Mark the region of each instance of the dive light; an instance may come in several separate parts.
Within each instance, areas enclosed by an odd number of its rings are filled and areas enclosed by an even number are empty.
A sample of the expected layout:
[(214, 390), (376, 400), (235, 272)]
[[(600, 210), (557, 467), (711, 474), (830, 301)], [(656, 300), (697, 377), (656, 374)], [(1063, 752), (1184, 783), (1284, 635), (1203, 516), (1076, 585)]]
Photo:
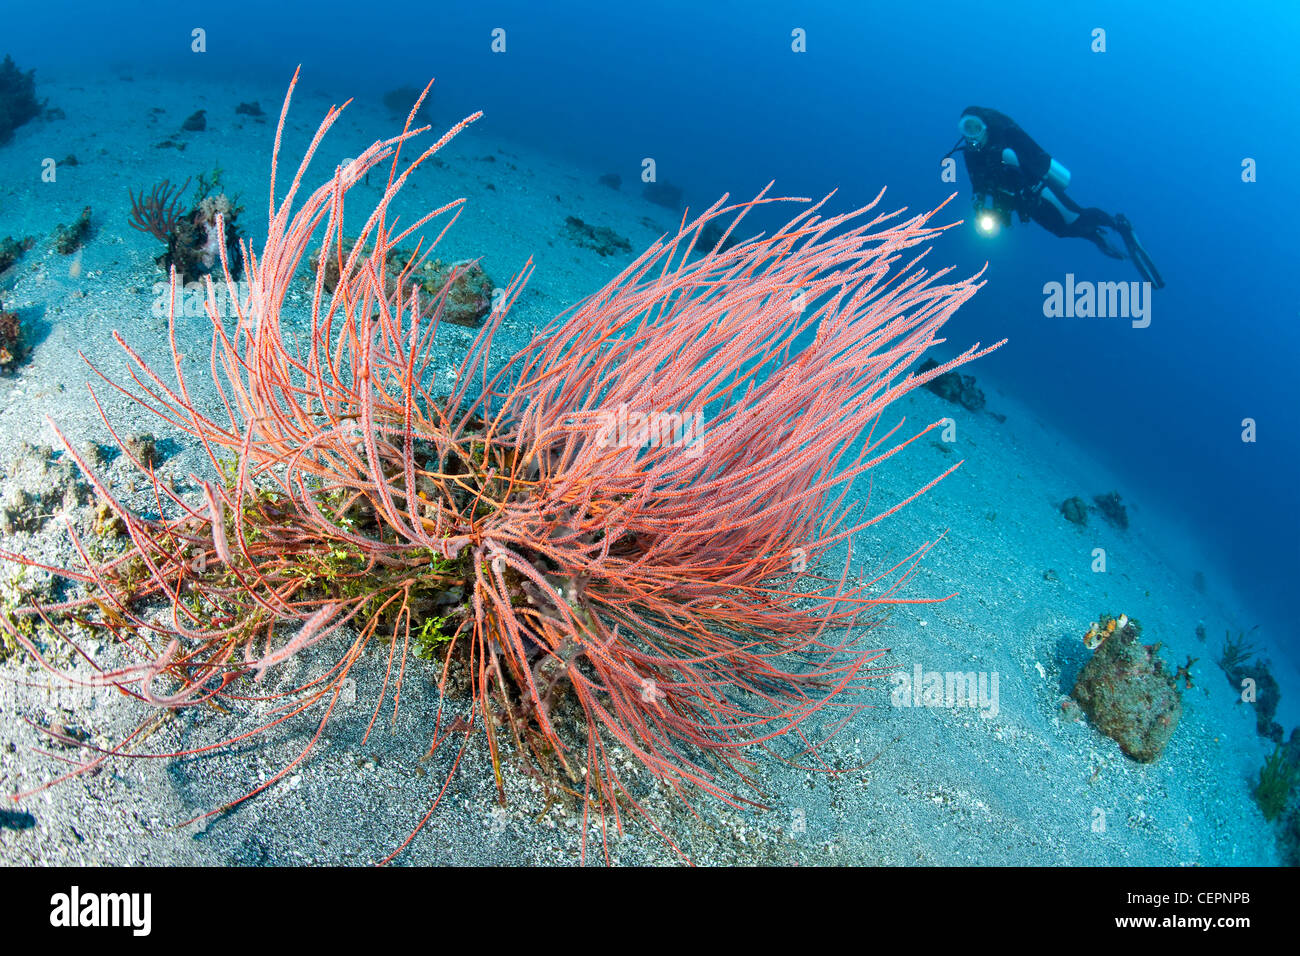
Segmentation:
[(988, 236), (996, 235), (1004, 225), (1009, 226), (1010, 222), (1009, 210), (1005, 209), (996, 200), (995, 196), (987, 194), (976, 194), (973, 198), (974, 219), (977, 230), (981, 235)]

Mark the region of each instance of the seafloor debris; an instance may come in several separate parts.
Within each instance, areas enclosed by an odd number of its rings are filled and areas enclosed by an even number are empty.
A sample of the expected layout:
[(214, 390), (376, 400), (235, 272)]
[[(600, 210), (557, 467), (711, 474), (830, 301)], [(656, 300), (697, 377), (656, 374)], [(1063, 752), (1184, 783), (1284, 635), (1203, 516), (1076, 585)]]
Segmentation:
[(650, 202), (675, 211), (680, 210), (683, 204), (683, 191), (677, 186), (668, 182), (653, 181), (646, 184), (643, 190), (643, 197)]
[(592, 250), (602, 256), (609, 256), (618, 253), (630, 253), (632, 248), (630, 241), (607, 227), (593, 227), (578, 217), (567, 216), (565, 221), (567, 237), (578, 246)]
[(727, 234), (717, 220), (711, 220), (702, 230), (696, 243), (695, 252), (705, 254), (714, 250), (725, 251), (736, 245), (740, 240), (736, 233)]
[(1060, 511), (1067, 520), (1082, 527), (1087, 525), (1087, 506), (1081, 497), (1073, 496), (1063, 501), (1060, 507)]
[(1126, 530), (1129, 526), (1129, 521), (1126, 509), (1117, 490), (1101, 495), (1095, 495), (1093, 500), (1099, 513), (1110, 523), (1121, 530)]
[(1278, 743), (1283, 741), (1284, 729), (1275, 719), (1281, 694), (1278, 682), (1271, 671), (1271, 662), (1256, 656), (1256, 647), (1247, 640), (1245, 633), (1239, 633), (1235, 641), (1227, 631), (1219, 663), (1234, 691), (1243, 695), (1242, 700), (1251, 704), (1255, 710), (1256, 728), (1259, 735)]
[(1097, 729), (1118, 742), (1123, 752), (1137, 761), (1152, 762), (1159, 756), (1174, 733), (1182, 714), (1182, 701), (1177, 682), (1159, 655), (1160, 644), (1145, 645), (1140, 642), (1140, 626), (1125, 615), (1116, 618), (1104, 614), (1089, 630), (1085, 643), (1096, 643), (1096, 650), (1077, 678), (1072, 695)]
[(0, 274), (16, 263), (34, 243), (34, 237), (26, 237), (22, 239), (15, 239), (11, 237), (0, 238)]
[(11, 372), (23, 356), (21, 320), (16, 312), (6, 311), (0, 305), (0, 373)]
[(129, 436), (123, 442), (123, 447), (128, 454), (147, 468), (154, 468), (161, 460), (155, 437), (150, 431)]
[[(407, 115), (413, 106), (420, 98), (422, 93), (421, 89), (411, 85), (405, 85), (385, 92), (382, 97), (382, 101), (385, 106), (394, 117), (403, 117)], [(432, 118), (429, 112), (429, 98), (425, 97), (415, 115), (413, 126), (426, 125), (432, 123)]]
[[(949, 371), (924, 384), (926, 388), (947, 401), (960, 405), (970, 411), (977, 412), (984, 409), (986, 400), (983, 392), (977, 387), (973, 376), (961, 374), (955, 371)], [(933, 359), (928, 359), (917, 368), (918, 374), (938, 367), (940, 363)]]
[(91, 231), (91, 206), (85, 206), (77, 219), (69, 226), (61, 224), (56, 228), (54, 235), (55, 248), (60, 254), (69, 255), (78, 251), (83, 247)]
[(17, 531), (36, 531), (60, 511), (67, 512), (89, 502), (91, 491), (68, 456), (55, 454), (49, 446), (34, 446), (25, 442), (19, 446), (15, 459), (2, 475), (3, 487), (0, 491), (0, 532), (11, 534)]

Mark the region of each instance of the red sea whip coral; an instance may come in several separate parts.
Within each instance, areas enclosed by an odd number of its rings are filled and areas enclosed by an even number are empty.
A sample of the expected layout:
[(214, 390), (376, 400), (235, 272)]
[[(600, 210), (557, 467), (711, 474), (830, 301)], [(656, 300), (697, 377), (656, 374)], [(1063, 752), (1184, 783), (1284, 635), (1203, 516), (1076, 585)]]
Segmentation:
[[(212, 372), (220, 399), (217, 417), (191, 399), (172, 316), (173, 382), (122, 341), (134, 386), (108, 382), (203, 446), (214, 470), (195, 497), (175, 492), (144, 463), (162, 518), (136, 514), (64, 443), (128, 530), (131, 546), (119, 557), (98, 561), (74, 534), (83, 567), (61, 573), (86, 586), (87, 595), (54, 608), (28, 609), (57, 630), (62, 614), (112, 632), (140, 661), (93, 677), (159, 707), (273, 700), (272, 725), (314, 708), (321, 726), (299, 757), (243, 800), (290, 772), (318, 740), (352, 668), (372, 650), (386, 663), (383, 698), (397, 699), (413, 652), (436, 650), (440, 699), (430, 750), (455, 754), (444, 792), (467, 744), (482, 732), (504, 800), (507, 753), (528, 773), (548, 772), (605, 826), (639, 803), (619, 748), (663, 786), (741, 803), (747, 766), (780, 739), (813, 764), (819, 744), (856, 712), (879, 651), (861, 646), (930, 544), (864, 582), (853, 571), (852, 536), (907, 503), (873, 514), (853, 494), (854, 481), (915, 439), (879, 423), (893, 399), (981, 353), (975, 348), (923, 375), (909, 373), (949, 317), (978, 287), (974, 278), (944, 284), (918, 267), (913, 250), (939, 233), (928, 214), (902, 220), (865, 209), (823, 217), (825, 204), (767, 197), (731, 206), (723, 199), (642, 254), (604, 288), (543, 328), (513, 360), (494, 365), (489, 349), (530, 269), (509, 284), (455, 374), (436, 369), (434, 342), (446, 296), (423, 297), (413, 276), (447, 228), (393, 275), (390, 252), (462, 204), (458, 199), (395, 233), (389, 207), (410, 173), (478, 116), (464, 120), (404, 168), (400, 161), (419, 102), (401, 132), (344, 165), (295, 209), (308, 163), (341, 109), (328, 112), (278, 208), (273, 160), (268, 238), (259, 257), (243, 245), (244, 297), (223, 256), (224, 290), (208, 279)], [(339, 277), (331, 294), (318, 267), (305, 329), (294, 334), (286, 294), (316, 241)], [(265, 674), (311, 646), (334, 647), (333, 662), (295, 689), (258, 695)], [(348, 192), (379, 164), (389, 164), (387, 186), (355, 241), (341, 238)], [(801, 203), (796, 217), (771, 234), (732, 243), (755, 206)], [(71, 771), (135, 751), (135, 735)], [(703, 249), (699, 237), (717, 222), (723, 238)], [(276, 160), (290, 99), (276, 132)]]

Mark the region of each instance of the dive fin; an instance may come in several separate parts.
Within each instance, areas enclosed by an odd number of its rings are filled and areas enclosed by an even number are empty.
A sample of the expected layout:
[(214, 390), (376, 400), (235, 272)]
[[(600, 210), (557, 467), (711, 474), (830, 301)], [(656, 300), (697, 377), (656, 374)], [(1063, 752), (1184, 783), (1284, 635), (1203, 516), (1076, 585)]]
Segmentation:
[(1154, 288), (1159, 289), (1164, 287), (1164, 281), (1147, 252), (1138, 240), (1131, 224), (1125, 216), (1121, 214), (1115, 216), (1116, 230), (1123, 240), (1129, 255), (1144, 280), (1151, 282)]

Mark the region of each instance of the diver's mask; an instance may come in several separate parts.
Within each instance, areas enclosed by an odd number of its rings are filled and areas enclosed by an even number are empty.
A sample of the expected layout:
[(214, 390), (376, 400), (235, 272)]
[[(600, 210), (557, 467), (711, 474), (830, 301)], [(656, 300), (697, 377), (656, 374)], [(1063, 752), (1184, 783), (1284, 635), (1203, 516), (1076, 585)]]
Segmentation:
[(988, 142), (988, 131), (987, 124), (979, 117), (972, 114), (964, 114), (959, 121), (959, 131), (969, 148), (981, 148)]

